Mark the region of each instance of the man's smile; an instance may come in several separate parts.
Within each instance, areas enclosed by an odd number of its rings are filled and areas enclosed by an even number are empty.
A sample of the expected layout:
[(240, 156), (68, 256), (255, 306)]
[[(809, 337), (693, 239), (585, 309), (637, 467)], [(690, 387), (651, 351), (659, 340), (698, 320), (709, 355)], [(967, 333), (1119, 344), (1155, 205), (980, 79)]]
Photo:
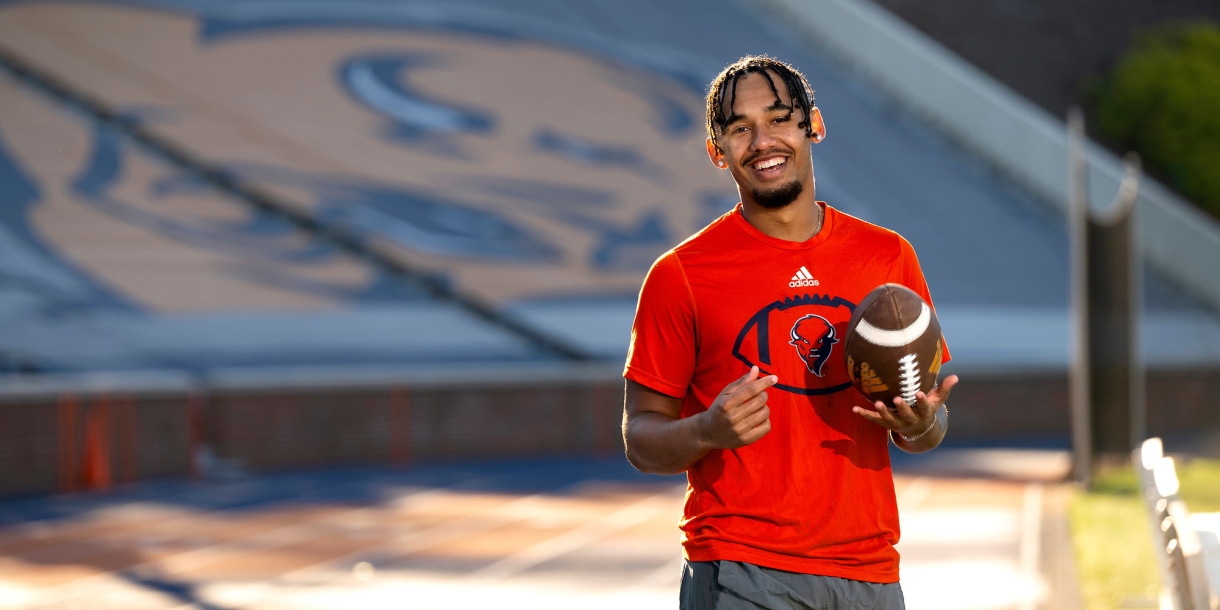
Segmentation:
[(787, 157), (780, 155), (768, 156), (752, 161), (749, 165), (753, 170), (765, 178), (776, 176), (786, 167)]

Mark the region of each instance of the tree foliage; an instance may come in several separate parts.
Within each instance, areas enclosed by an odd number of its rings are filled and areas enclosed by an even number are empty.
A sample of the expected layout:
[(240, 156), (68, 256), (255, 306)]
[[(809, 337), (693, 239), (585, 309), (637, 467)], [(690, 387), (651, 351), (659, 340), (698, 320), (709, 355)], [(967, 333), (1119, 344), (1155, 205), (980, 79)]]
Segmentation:
[(1123, 147), (1136, 150), (1151, 170), (1214, 216), (1220, 218), (1220, 26), (1210, 22), (1192, 22), (1155, 27), (1143, 32), (1098, 90), (1093, 114), (1096, 125), (1102, 136)]

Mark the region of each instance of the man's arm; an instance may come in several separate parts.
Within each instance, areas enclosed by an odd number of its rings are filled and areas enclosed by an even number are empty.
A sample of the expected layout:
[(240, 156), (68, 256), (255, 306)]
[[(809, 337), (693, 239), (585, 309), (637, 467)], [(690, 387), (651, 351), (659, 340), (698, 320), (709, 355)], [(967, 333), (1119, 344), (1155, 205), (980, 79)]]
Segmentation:
[(890, 437), (898, 447), (909, 453), (920, 453), (933, 449), (939, 445), (947, 433), (947, 410), (945, 403), (952, 389), (958, 382), (957, 375), (950, 375), (927, 394), (916, 392), (916, 405), (910, 406), (900, 397), (895, 398), (894, 403), (896, 410), (890, 408), (881, 401), (875, 401), (872, 410), (857, 406), (853, 408), (853, 412), (870, 421), (889, 430)]
[(627, 460), (641, 472), (656, 474), (676, 474), (684, 472), (711, 450), (737, 448), (754, 442), (771, 430), (766, 389), (777, 382), (775, 375), (759, 378), (758, 368), (754, 366), (748, 374), (728, 385), (706, 411), (686, 418), (681, 417), (681, 400), (655, 391), (631, 380), (626, 380), (623, 430)]

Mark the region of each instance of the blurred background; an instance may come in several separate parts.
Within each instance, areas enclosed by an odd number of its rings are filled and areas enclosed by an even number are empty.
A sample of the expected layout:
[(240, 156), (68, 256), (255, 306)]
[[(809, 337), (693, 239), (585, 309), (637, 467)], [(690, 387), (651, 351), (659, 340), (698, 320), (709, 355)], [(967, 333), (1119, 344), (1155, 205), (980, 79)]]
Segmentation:
[[(639, 283), (655, 257), (737, 204), (735, 184), (706, 160), (702, 95), (720, 68), (746, 54), (769, 54), (798, 66), (813, 85), (829, 134), (814, 150), (819, 200), (905, 235), (919, 253), (962, 384), (954, 393), (952, 434), (938, 457), (894, 456), (904, 527), (904, 582), (911, 608), (1155, 607), (1160, 585), (1133, 472), (1119, 468), (1086, 490), (1066, 484), (1071, 449), (1067, 111), (1084, 109), (1089, 206), (1100, 211), (1117, 195), (1123, 153), (1137, 151), (1146, 169), (1135, 205), (1141, 249), (1137, 350), (1145, 378), (1139, 427), (1183, 460), (1183, 491), (1196, 511), (1220, 511), (1220, 224), (1220, 7), (1201, 0), (1054, 3), (1044, 0), (732, 0), (645, 2), (327, 0), (0, 0), (0, 608), (307, 608), (404, 607), (674, 607), (680, 559), (677, 531), (684, 479), (638, 475), (621, 458), (622, 370)], [(1086, 545), (1078, 537), (1104, 512), (1106, 534)], [(1133, 547), (1141, 549), (1123, 567), (1093, 565)]]

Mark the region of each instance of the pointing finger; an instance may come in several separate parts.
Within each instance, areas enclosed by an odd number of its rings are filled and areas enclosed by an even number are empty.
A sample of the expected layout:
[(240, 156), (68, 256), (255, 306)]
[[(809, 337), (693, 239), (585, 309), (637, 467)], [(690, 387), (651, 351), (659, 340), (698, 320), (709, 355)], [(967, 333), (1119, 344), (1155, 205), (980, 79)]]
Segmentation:
[(749, 372), (740, 378), (727, 385), (722, 393), (727, 395), (732, 393), (741, 387), (756, 380), (759, 374), (759, 370), (758, 366), (752, 366)]
[(738, 388), (734, 392), (734, 398), (738, 399), (742, 402), (764, 391), (779, 381), (776, 375), (769, 375), (755, 380)]

